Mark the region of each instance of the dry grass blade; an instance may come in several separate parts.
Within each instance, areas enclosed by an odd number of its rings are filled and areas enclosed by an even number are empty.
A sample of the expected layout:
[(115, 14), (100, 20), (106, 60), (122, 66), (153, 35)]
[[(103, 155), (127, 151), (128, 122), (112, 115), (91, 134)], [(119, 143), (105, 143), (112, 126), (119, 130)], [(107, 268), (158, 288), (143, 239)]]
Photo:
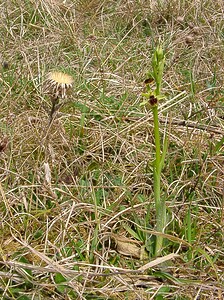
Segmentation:
[(154, 267), (165, 262), (173, 259), (177, 257), (179, 257), (179, 255), (174, 253), (172, 253), (165, 256), (161, 257), (160, 257), (142, 266), (137, 270), (142, 271), (146, 271), (146, 270)]

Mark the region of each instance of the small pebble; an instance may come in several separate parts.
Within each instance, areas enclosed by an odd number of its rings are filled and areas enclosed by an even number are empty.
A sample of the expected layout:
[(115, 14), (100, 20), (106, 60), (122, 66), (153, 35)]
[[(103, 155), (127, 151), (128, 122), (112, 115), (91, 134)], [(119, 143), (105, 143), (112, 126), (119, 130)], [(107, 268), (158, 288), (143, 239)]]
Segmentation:
[(182, 16), (178, 16), (177, 19), (176, 19), (179, 24), (183, 24), (184, 22), (184, 17)]
[(9, 68), (9, 63), (5, 61), (2, 63), (3, 70), (4, 68), (5, 70)]
[(192, 32), (196, 35), (200, 34), (200, 27), (196, 26), (194, 28), (193, 26)]
[(194, 38), (190, 35), (188, 35), (185, 39), (186, 44), (188, 45), (192, 45), (194, 41)]

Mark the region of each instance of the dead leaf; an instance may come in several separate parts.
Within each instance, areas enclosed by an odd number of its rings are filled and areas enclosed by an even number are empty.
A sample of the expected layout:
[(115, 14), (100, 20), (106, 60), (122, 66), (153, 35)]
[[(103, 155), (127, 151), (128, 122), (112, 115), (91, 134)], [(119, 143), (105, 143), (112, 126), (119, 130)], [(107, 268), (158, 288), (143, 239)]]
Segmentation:
[(50, 167), (48, 163), (44, 163), (45, 178), (46, 183), (50, 185), (51, 185), (51, 172)]
[(117, 251), (121, 254), (128, 256), (130, 256), (136, 258), (140, 258), (140, 248), (134, 244), (129, 243), (120, 241), (116, 241)]
[(9, 138), (5, 137), (0, 141), (0, 152), (4, 152), (7, 147), (8, 143), (8, 139)]
[(116, 245), (116, 249), (120, 254), (131, 257), (140, 259), (144, 259), (147, 255), (148, 258), (148, 256), (146, 252), (139, 241), (136, 241), (128, 238), (113, 234), (112, 237), (114, 240)]

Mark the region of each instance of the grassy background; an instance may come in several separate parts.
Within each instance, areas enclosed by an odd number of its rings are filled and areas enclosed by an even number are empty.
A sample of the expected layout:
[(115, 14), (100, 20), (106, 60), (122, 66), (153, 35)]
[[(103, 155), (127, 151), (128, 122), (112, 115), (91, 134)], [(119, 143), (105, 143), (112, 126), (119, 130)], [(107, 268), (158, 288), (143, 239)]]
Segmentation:
[[(223, 139), (224, 127), (223, 113), (224, 33), (224, 5), (222, 0), (120, 1), (81, 0), (77, 1), (41, 0), (11, 1), (5, 0), (0, 5), (0, 63), (0, 247), (0, 294), (3, 299), (219, 299), (224, 298), (224, 256), (223, 241), (224, 207)], [(166, 200), (169, 216), (163, 256), (176, 252), (179, 256), (165, 262), (156, 261), (153, 267), (145, 268), (144, 272), (138, 269), (151, 261), (151, 242), (155, 233), (155, 211), (152, 187), (152, 163), (154, 156), (153, 126), (151, 113), (138, 105), (142, 102), (143, 84), (151, 67), (151, 58), (155, 47), (159, 42), (163, 43), (166, 53), (166, 61), (163, 89), (166, 99), (161, 102), (160, 109), (161, 136), (165, 130), (169, 133), (169, 145), (162, 180), (162, 195)], [(48, 132), (46, 132), (51, 105), (49, 99), (43, 92), (44, 75), (53, 69), (63, 71), (75, 77), (74, 91), (70, 102), (63, 106), (57, 114)], [(145, 224), (145, 217), (148, 209), (149, 224)]]

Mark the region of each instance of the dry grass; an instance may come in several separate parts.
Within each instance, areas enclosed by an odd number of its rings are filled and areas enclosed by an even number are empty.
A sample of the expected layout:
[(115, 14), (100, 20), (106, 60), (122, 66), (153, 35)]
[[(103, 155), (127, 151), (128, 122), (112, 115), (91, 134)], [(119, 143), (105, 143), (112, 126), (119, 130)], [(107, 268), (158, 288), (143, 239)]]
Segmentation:
[[(1, 63), (0, 92), (0, 290), (1, 299), (215, 299), (224, 299), (224, 255), (223, 242), (224, 208), (223, 136), (224, 130), (223, 112), (224, 34), (224, 1), (181, 0), (163, 1), (85, 1), (30, 0), (26, 1), (4, 1), (0, 6)], [(164, 262), (151, 259), (147, 239), (158, 234), (153, 229), (155, 224), (152, 185), (152, 171), (148, 162), (152, 162), (154, 149), (152, 115), (140, 107), (143, 84), (149, 70), (154, 46), (161, 40), (166, 50), (166, 63), (163, 90), (167, 98), (160, 106), (161, 133), (169, 131), (169, 148), (162, 179), (163, 195), (166, 199), (169, 212), (169, 223), (165, 237)], [(72, 98), (57, 112), (49, 128), (50, 99), (42, 92), (46, 73), (53, 70), (63, 71), (73, 76), (75, 84)], [(144, 224), (147, 208), (150, 207), (150, 224)]]

